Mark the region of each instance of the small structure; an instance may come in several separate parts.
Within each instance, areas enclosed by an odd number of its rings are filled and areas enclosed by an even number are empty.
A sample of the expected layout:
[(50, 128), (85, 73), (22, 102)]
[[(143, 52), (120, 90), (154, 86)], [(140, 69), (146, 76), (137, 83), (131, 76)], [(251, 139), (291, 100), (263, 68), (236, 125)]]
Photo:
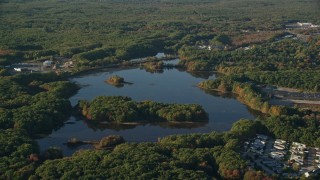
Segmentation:
[(43, 62), (43, 66), (46, 67), (51, 67), (53, 65), (53, 61), (47, 60)]
[(298, 22), (297, 23), (298, 26), (308, 28), (312, 26), (314, 24), (310, 23), (306, 23)]
[(26, 68), (14, 68), (14, 71), (19, 72), (27, 72), (30, 71)]
[(201, 49), (205, 49), (211, 51), (213, 47), (210, 45), (206, 46), (208, 45), (199, 45), (198, 48)]
[(317, 167), (320, 168), (320, 149), (319, 148), (315, 148), (316, 151), (315, 156), (315, 162)]
[(316, 28), (320, 27), (319, 25), (315, 25), (311, 23), (306, 22), (308, 23), (296, 22), (298, 23), (286, 25), (286, 28), (289, 29), (303, 29)]
[(320, 174), (320, 169), (315, 169), (317, 170), (311, 170), (313, 171), (307, 172), (305, 173), (305, 177), (307, 177), (307, 178), (312, 175), (315, 175), (316, 176)]
[(17, 72), (21, 72), (23, 70), (20, 68), (15, 68), (13, 69)]

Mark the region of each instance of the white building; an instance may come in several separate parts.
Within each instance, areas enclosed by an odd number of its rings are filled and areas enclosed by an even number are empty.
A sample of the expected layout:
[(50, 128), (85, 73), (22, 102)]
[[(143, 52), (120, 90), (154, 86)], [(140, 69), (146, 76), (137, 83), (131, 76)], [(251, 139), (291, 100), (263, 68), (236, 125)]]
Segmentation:
[(301, 27), (310, 27), (314, 24), (310, 23), (304, 23), (298, 22), (297, 25)]
[(23, 70), (20, 68), (15, 68), (13, 69), (17, 72), (21, 72)]
[(43, 66), (47, 67), (51, 67), (53, 65), (53, 61), (47, 60), (43, 62)]

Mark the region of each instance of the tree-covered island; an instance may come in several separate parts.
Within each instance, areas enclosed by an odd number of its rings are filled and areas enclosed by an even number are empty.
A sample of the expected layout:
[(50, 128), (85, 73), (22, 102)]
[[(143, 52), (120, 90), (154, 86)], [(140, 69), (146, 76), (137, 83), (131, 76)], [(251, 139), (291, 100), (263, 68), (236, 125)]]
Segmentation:
[(118, 87), (120, 87), (124, 85), (124, 83), (126, 83), (124, 80), (124, 78), (117, 75), (115, 75), (110, 77), (106, 80), (104, 81), (111, 85)]
[(159, 103), (151, 101), (147, 101), (137, 102), (128, 97), (116, 96), (99, 96), (94, 99), (90, 102), (83, 100), (81, 100), (78, 104), (81, 114), (89, 120), (95, 121), (115, 123), (134, 122), (154, 122), (159, 121), (182, 122), (204, 121), (208, 120), (207, 114), (201, 106), (194, 104), (171, 104)]

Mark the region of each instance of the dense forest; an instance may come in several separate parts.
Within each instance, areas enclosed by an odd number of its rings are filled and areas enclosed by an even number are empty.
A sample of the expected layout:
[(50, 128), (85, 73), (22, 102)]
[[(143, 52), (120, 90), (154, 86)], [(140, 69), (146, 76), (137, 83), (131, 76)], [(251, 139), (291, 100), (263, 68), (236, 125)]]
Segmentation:
[[(320, 43), (319, 28), (286, 29), (286, 25), (298, 22), (308, 22), (320, 25), (319, 13), (320, 5), (316, 0), (219, 0), (214, 1), (194, 0), (129, 0), (125, 1), (109, 0), (68, 1), (58, 0), (0, 0), (0, 179), (154, 179), (280, 179), (278, 175), (268, 175), (259, 168), (251, 169), (246, 158), (242, 154), (244, 142), (253, 138), (259, 133), (289, 141), (297, 141), (320, 149), (319, 112), (312, 109), (270, 105), (269, 98), (255, 84), (264, 84), (295, 88), (301, 91), (320, 92)], [(68, 98), (77, 92), (80, 86), (68, 80), (69, 73), (15, 73), (11, 66), (16, 63), (41, 62), (59, 57), (66, 58), (74, 63), (73, 73), (108, 65), (128, 63), (130, 59), (155, 55), (158, 51), (180, 56), (179, 67), (190, 72), (205, 71), (216, 71), (222, 74), (218, 79), (201, 82), (198, 86), (207, 90), (215, 90), (237, 94), (237, 99), (252, 109), (268, 114), (253, 120), (242, 119), (234, 123), (230, 131), (198, 134), (175, 135), (164, 137), (155, 142), (134, 143), (121, 140), (121, 144), (106, 150), (81, 150), (68, 157), (63, 157), (63, 152), (57, 147), (46, 149), (40, 149), (35, 138), (44, 134), (47, 135), (61, 126), (74, 110)], [(207, 114), (201, 106), (193, 104), (168, 104), (149, 101), (136, 102), (129, 97), (101, 96), (89, 101), (81, 100), (76, 108), (88, 121), (117, 123), (145, 121), (199, 121), (208, 119)], [(149, 62), (141, 66), (152, 71), (163, 68), (163, 63)], [(120, 77), (116, 77), (114, 81), (125, 81)]]
[[(32, 138), (42, 133), (49, 133), (54, 129), (60, 127), (70, 114), (72, 109), (70, 102), (67, 98), (76, 93), (79, 87), (75, 84), (65, 80), (53, 73), (45, 74), (33, 73), (35, 74), (25, 74), (10, 76), (2, 76), (0, 80), (0, 94), (1, 99), (0, 112), (0, 138), (1, 160), (0, 177), (3, 179), (12, 179), (18, 177), (25, 179), (33, 172), (39, 159), (43, 161), (50, 157), (50, 152), (54, 155), (57, 151), (48, 149), (49, 155), (46, 154), (44, 149), (40, 158), (39, 149), (36, 143)], [(60, 151), (61, 156), (56, 157), (63, 157)]]
[[(14, 61), (18, 62), (24, 59), (39, 59), (57, 54), (68, 57), (72, 57), (79, 62), (78, 65), (85, 66), (107, 63), (143, 55), (150, 55), (160, 51), (175, 52), (183, 46), (189, 46), (197, 43), (209, 41), (216, 45), (233, 44), (237, 45), (241, 42), (247, 42), (246, 39), (255, 38), (256, 31), (261, 31), (259, 39), (278, 34), (277, 30), (282, 30), (288, 23), (298, 21), (307, 21), (316, 24), (320, 24), (318, 17), (319, 4), (315, 1), (282, 0), (262, 1), (257, 2), (245, 0), (217, 1), (197, 1), (197, 3), (188, 0), (184, 1), (179, 0), (169, 1), (148, 1), (136, 0), (123, 2), (110, 0), (104, 1), (51, 1), (25, 0), (19, 1), (12, 0), (8, 1), (1, 1), (0, 46), (1, 64), (7, 64)], [(249, 34), (241, 32), (249, 30)], [(300, 13), (296, 13), (298, 7)]]
[(0, 110), (1, 109), (0, 129), (6, 129), (11, 128), (20, 129), (24, 129), (31, 134), (43, 133), (44, 132), (49, 132), (54, 128), (59, 126), (70, 114), (72, 108), (70, 102), (66, 99), (78, 91), (78, 86), (68, 81), (65, 81), (53, 73), (47, 74), (39, 74), (36, 73), (32, 74), (24, 74), (5, 77), (1, 77), (0, 82), (1, 86), (0, 90), (1, 96)]
[(307, 91), (318, 92), (319, 90), (319, 75), (320, 55), (319, 57), (320, 47), (318, 43), (320, 41), (320, 37), (315, 37), (317, 38), (306, 43), (298, 40), (289, 40), (285, 39), (278, 42), (267, 42), (260, 45), (256, 45), (252, 46), (252, 49), (247, 50), (239, 49), (227, 51), (214, 51), (200, 50), (200, 51), (193, 47), (186, 47), (179, 50), (179, 55), (186, 60), (179, 62), (186, 66), (188, 71), (218, 70), (217, 71), (224, 74), (242, 74), (248, 78), (248, 80), (257, 82), (263, 84), (268, 84), (299, 89)]

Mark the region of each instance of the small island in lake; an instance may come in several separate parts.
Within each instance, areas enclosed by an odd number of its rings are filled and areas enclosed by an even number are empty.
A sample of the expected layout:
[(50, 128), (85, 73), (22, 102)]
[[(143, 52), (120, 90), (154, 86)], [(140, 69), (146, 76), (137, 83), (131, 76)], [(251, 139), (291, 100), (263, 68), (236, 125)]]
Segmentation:
[(91, 144), (94, 148), (100, 150), (105, 149), (109, 149), (115, 147), (115, 146), (120, 144), (125, 143), (125, 141), (123, 137), (118, 135), (110, 135), (106, 137), (104, 137), (99, 141), (82, 141), (75, 138), (72, 138), (65, 144), (70, 147), (74, 147), (87, 144)]
[(143, 68), (150, 71), (155, 71), (162, 70), (164, 68), (164, 64), (163, 61), (158, 61), (160, 62), (147, 62), (143, 64)]
[(200, 105), (194, 104), (172, 104), (160, 103), (151, 101), (147, 101), (137, 102), (128, 97), (116, 96), (98, 96), (90, 102), (85, 100), (81, 100), (78, 105), (80, 112), (84, 116), (89, 120), (101, 122), (118, 123), (123, 123), (154, 122), (164, 121), (173, 122), (196, 122), (207, 121), (208, 119), (207, 113), (205, 111)]
[(121, 77), (117, 75), (114, 75), (110, 77), (106, 80), (104, 81), (111, 85), (118, 87), (123, 87), (125, 83), (126, 84), (133, 84), (131, 83), (125, 82), (123, 77)]

